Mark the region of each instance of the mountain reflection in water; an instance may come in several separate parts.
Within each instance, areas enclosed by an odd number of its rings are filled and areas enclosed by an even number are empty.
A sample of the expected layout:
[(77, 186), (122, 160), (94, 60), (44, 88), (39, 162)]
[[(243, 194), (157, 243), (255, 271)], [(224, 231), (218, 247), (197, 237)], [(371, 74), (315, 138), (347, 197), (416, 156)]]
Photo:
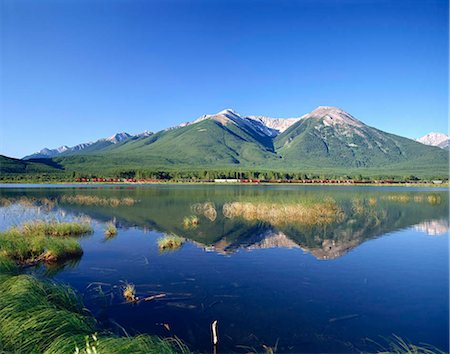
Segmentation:
[[(209, 187), (199, 188), (116, 188), (96, 188), (52, 189), (48, 192), (34, 189), (25, 191), (4, 190), (0, 204), (5, 206), (18, 204), (29, 208), (36, 207), (39, 212), (43, 210), (58, 210), (60, 214), (87, 216), (100, 222), (113, 221), (121, 227), (135, 227), (183, 237), (205, 250), (228, 254), (243, 249), (247, 250), (279, 247), (303, 249), (319, 259), (332, 259), (342, 256), (365, 241), (396, 230), (412, 227), (430, 235), (438, 235), (448, 232), (448, 196), (446, 192), (432, 190), (404, 192), (401, 188), (396, 190), (339, 188), (333, 189), (302, 188), (298, 189), (214, 188)], [(196, 223), (189, 222), (195, 217)]]

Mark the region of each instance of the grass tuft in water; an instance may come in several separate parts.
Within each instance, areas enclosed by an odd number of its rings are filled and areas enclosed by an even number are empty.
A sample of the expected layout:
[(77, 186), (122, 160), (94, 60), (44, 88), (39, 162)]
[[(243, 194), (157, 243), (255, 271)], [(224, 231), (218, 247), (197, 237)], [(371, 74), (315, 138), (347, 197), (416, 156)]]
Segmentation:
[(158, 242), (158, 246), (160, 250), (161, 251), (174, 250), (178, 249), (182, 246), (185, 241), (184, 239), (176, 235), (167, 235), (157, 240), (159, 241)]
[(134, 284), (128, 283), (126, 283), (124, 287), (123, 294), (124, 297), (127, 302), (136, 302), (138, 299), (138, 297), (136, 297), (136, 292)]
[(111, 222), (107, 224), (104, 232), (105, 234), (105, 236), (110, 237), (116, 236), (118, 232), (116, 227), (114, 223)]
[(245, 202), (231, 202), (223, 205), (223, 215), (228, 218), (242, 218), (251, 221), (262, 221), (267, 222), (273, 225), (283, 225), (289, 223), (308, 225), (317, 225), (328, 224), (340, 220), (344, 217), (344, 213), (333, 199), (329, 199), (320, 203), (310, 204), (295, 203), (289, 204), (281, 203), (259, 202), (255, 203)]
[(83, 234), (93, 232), (89, 223), (63, 223), (51, 222), (47, 223), (39, 221), (27, 223), (19, 227), (15, 227), (0, 233), (0, 256), (7, 258), (23, 265), (30, 264), (35, 264), (40, 262), (47, 263), (53, 263), (66, 260), (79, 258), (83, 253), (81, 247), (78, 242), (73, 236), (78, 236)]

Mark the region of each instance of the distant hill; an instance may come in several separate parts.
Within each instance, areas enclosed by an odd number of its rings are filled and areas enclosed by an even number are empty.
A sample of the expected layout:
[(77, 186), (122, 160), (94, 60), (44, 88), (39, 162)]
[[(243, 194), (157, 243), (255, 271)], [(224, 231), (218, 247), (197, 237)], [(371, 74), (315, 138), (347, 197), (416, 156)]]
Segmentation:
[(3, 174), (26, 173), (44, 173), (46, 172), (51, 173), (59, 171), (63, 168), (53, 161), (49, 159), (27, 160), (28, 161), (18, 159), (10, 158), (0, 154), (0, 173)]
[(436, 147), (430, 146), (368, 126), (348, 113), (336, 107), (322, 106), (301, 117), (288, 119), (251, 116), (243, 116), (232, 110), (228, 109), (215, 114), (205, 115), (193, 121), (152, 134), (147, 132), (133, 136), (125, 133), (84, 145), (80, 148), (59, 149), (51, 159), (54, 163), (68, 171), (96, 171), (134, 169), (201, 169), (224, 168), (229, 170), (250, 169), (262, 169), (276, 171), (319, 171), (338, 174), (365, 172), (372, 174), (393, 172), (397, 174), (448, 175), (448, 152)]

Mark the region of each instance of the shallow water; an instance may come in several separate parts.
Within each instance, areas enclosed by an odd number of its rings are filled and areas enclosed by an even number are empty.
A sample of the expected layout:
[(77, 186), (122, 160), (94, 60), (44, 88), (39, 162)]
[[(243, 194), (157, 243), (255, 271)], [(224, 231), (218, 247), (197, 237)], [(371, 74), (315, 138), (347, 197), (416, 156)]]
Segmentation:
[[(83, 218), (91, 218), (95, 233), (80, 239), (85, 253), (80, 260), (61, 266), (37, 270), (78, 289), (83, 296), (85, 304), (106, 327), (120, 333), (145, 333), (179, 337), (194, 351), (211, 352), (210, 323), (218, 319), (219, 335), (219, 352), (263, 351), (263, 345), (277, 346), (278, 352), (344, 352), (377, 349), (371, 341), (386, 345), (384, 337), (399, 336), (413, 343), (428, 343), (448, 352), (449, 312), (448, 232), (449, 226), (448, 192), (444, 189), (389, 187), (288, 186), (175, 186), (148, 185), (144, 186), (42, 186), (38, 187), (10, 186), (1, 188), (0, 229), (28, 220), (41, 219), (69, 220)], [(138, 296), (142, 298), (155, 294), (167, 294), (163, 298), (134, 305), (124, 303), (120, 289), (127, 282), (135, 284)], [(176, 251), (160, 253), (156, 241), (165, 234), (175, 234), (187, 239), (185, 244)], [(113, 221), (119, 229), (118, 236), (108, 239), (102, 234), (106, 223)], [(133, 202), (118, 205), (110, 198), (131, 198)], [(198, 218), (198, 225), (185, 223), (184, 218)]]

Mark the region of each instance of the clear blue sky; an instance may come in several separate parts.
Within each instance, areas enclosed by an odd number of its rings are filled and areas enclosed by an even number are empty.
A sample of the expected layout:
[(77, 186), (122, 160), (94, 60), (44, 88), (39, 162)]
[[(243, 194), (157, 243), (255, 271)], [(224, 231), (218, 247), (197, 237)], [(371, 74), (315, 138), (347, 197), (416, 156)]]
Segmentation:
[(1, 19), (1, 118), (0, 153), (15, 157), (21, 157), (45, 147), (75, 144), (108, 136), (120, 131), (138, 133), (146, 130), (155, 131), (226, 108), (233, 108), (240, 113), (283, 117), (300, 116), (320, 105), (339, 106), (371, 126), (407, 137), (418, 137), (432, 131), (447, 132), (448, 64), (448, 1), (440, 0), (382, 1), (349, 0), (273, 1), (181, 1), (2, 0)]

